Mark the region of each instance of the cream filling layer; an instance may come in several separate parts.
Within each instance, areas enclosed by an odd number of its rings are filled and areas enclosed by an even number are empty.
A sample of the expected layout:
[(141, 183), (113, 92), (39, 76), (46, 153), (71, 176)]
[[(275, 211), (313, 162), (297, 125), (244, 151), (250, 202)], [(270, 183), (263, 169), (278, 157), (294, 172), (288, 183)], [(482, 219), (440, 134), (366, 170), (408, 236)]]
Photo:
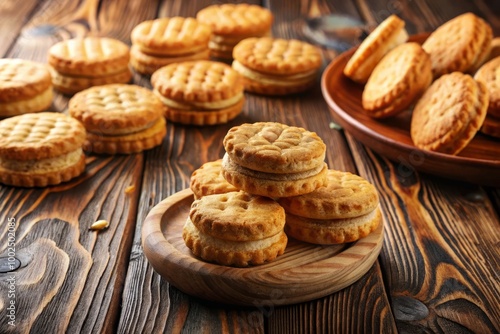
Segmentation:
[(232, 64), (233, 69), (245, 77), (259, 83), (265, 84), (269, 84), (283, 86), (289, 86), (308, 83), (315, 79), (317, 75), (318, 71), (316, 70), (312, 70), (301, 73), (290, 75), (270, 75), (255, 71), (243, 65), (239, 61), (235, 60)]
[(29, 99), (25, 100), (16, 101), (10, 102), (0, 102), (0, 116), (11, 116), (33, 112), (37, 112), (42, 111), (50, 106), (52, 102), (53, 96), (53, 90), (51, 86), (41, 93)]
[(234, 105), (243, 98), (244, 94), (242, 92), (228, 99), (218, 101), (210, 102), (195, 102), (185, 103), (176, 101), (165, 97), (156, 89), (152, 90), (160, 99), (166, 106), (174, 109), (187, 110), (199, 109), (206, 110), (217, 110), (227, 108)]
[(207, 246), (222, 249), (228, 249), (232, 251), (252, 251), (269, 248), (270, 247), (281, 239), (282, 231), (272, 236), (263, 239), (250, 241), (232, 241), (216, 238), (201, 232), (195, 227), (190, 218), (187, 218), (184, 228), (188, 233), (194, 237), (202, 240), (204, 246)]
[(12, 170), (18, 172), (42, 173), (49, 172), (59, 170), (66, 167), (71, 166), (75, 164), (80, 160), (83, 153), (82, 148), (76, 150), (60, 156), (49, 158), (37, 160), (28, 160), (24, 161), (9, 159), (0, 158), (0, 166), (6, 169)]

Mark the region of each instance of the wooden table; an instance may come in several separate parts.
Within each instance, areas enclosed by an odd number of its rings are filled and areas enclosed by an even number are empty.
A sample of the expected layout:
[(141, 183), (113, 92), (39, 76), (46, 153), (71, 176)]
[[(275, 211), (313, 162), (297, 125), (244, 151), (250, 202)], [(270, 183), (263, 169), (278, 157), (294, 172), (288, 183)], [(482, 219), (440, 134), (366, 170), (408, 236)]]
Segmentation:
[[(391, 332), (500, 333), (500, 189), (454, 181), (420, 173), (400, 173), (399, 165), (367, 149), (348, 133), (331, 127), (332, 117), (322, 96), (319, 81), (307, 94), (280, 98), (269, 98), (248, 94), (243, 114), (228, 124), (202, 128), (170, 124), (162, 146), (144, 153), (125, 156), (88, 156), (86, 174), (66, 184), (40, 189), (22, 189), (0, 186), (0, 253), (8, 255), (9, 235), (15, 239), (15, 256), (22, 266), (13, 272), (0, 274), (0, 333), (93, 333), (108, 332), (131, 333), (240, 333), (332, 333)], [(143, 254), (141, 246), (141, 226), (148, 212), (164, 198), (188, 187), (191, 173), (203, 163), (223, 155), (222, 139), (229, 128), (242, 122), (276, 121), (317, 131), (327, 145), (326, 161), (331, 168), (357, 173), (375, 184), (379, 192), (386, 225), (383, 248), (377, 262), (359, 281), (343, 290), (320, 299), (293, 305), (249, 308), (215, 304), (192, 297), (176, 289), (154, 271)], [(85, 35), (111, 36), (129, 43), (131, 29), (143, 20), (167, 16), (193, 16), (212, 1), (155, 0), (145, 1), (1, 0), (0, 5), (0, 55), (46, 62), (47, 49), (58, 40)], [(275, 14), (273, 34), (280, 37), (305, 39), (302, 27), (304, 18), (329, 13), (350, 14), (374, 26), (393, 12), (404, 19), (410, 34), (433, 30), (442, 23), (466, 11), (474, 12), (490, 22), (496, 36), (500, 34), (500, 6), (498, 1), (409, 0), (405, 1), (273, 1), (261, 2)], [(99, 219), (110, 220), (110, 228), (101, 232), (89, 231), (90, 224)], [(56, 95), (52, 110), (66, 111), (68, 97)], [(9, 325), (9, 306), (15, 300), (15, 326)], [(135, 74), (134, 83), (150, 87), (149, 79)], [(336, 55), (335, 51), (324, 49), (325, 67)], [(133, 193), (124, 192), (131, 185), (136, 186)]]

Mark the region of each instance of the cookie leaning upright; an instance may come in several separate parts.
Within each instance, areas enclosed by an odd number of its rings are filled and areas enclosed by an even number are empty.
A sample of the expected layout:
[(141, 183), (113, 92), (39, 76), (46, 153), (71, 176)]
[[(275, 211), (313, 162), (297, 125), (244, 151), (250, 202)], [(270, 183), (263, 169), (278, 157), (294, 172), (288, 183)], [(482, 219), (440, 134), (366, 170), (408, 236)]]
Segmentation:
[(308, 43), (297, 40), (290, 40), (266, 37), (259, 38), (249, 38), (242, 41), (236, 45), (233, 51), (233, 60), (232, 67), (245, 78), (245, 90), (251, 92), (268, 95), (283, 95), (300, 92), (304, 91), (313, 85), (318, 75), (322, 62), (322, 56), (320, 50), (316, 47)]
[(82, 145), (85, 139), (85, 128), (76, 120), (63, 114), (52, 112), (40, 112), (38, 113), (30, 113), (12, 117), (0, 121), (0, 183), (23, 187), (41, 187), (58, 184), (69, 180), (83, 173), (85, 166), (85, 157), (82, 149)]
[(285, 230), (287, 235), (302, 241), (317, 244), (334, 244), (352, 242), (365, 237), (377, 228), (382, 220), (377, 192), (374, 186), (362, 177), (347, 172), (328, 170), (328, 184), (310, 193), (303, 195), (278, 199), (278, 203), (284, 207), (286, 214), (286, 221)]
[(132, 30), (131, 35), (132, 46), (130, 54), (131, 58), (130, 61), (133, 68), (140, 73), (147, 74), (151, 74), (158, 69), (171, 63), (195, 60), (209, 59), (209, 52), (208, 45), (211, 35), (211, 28), (193, 18), (174, 17), (143, 21)]
[(54, 87), (61, 92), (65, 94), (73, 94), (82, 90), (95, 86), (117, 83), (127, 83), (131, 80), (132, 76), (131, 72), (128, 66), (130, 57), (129, 52), (129, 47), (121, 41), (115, 39), (103, 37), (87, 37), (83, 38), (65, 40), (57, 43), (49, 49), (48, 62), (51, 68), (52, 80)]
[(487, 58), (490, 51), (492, 36), (492, 29), (486, 22), (477, 16), (471, 13), (465, 13), (454, 18), (448, 21), (436, 29), (425, 41), (422, 45), (423, 49), (430, 55), (434, 79), (442, 75), (456, 71), (463, 72), (472, 72), (480, 66)]
[(160, 100), (148, 89), (134, 85), (118, 84), (111, 84), (89, 88), (74, 95), (69, 102), (69, 114), (81, 122), (87, 130), (87, 139), (84, 147), (87, 152), (110, 154), (127, 154), (139, 152), (160, 145), (166, 134), (166, 125), (163, 115), (163, 106)]
[(375, 67), (385, 54), (400, 44), (405, 43), (408, 39), (408, 34), (405, 28), (405, 22), (395, 15), (391, 15), (378, 25), (362, 42), (351, 57), (344, 68), (343, 73), (352, 80), (362, 84), (366, 83), (370, 75)]
[(428, 55), (419, 44), (411, 42), (399, 45), (387, 53), (377, 65), (370, 76), (364, 88), (362, 96), (362, 106), (372, 118), (382, 118), (392, 116), (402, 111), (413, 103), (428, 87), (431, 83), (433, 78), (432, 71), (432, 64)]
[(284, 231), (285, 219), (285, 213), (282, 207), (273, 200), (265, 197), (252, 195), (242, 192), (231, 192), (224, 194), (218, 194), (205, 196), (193, 202), (186, 222), (183, 228), (183, 238), (187, 247), (197, 256), (201, 257), (203, 260), (229, 266), (245, 267), (251, 265), (259, 265), (273, 260), (278, 256), (284, 253), (288, 240)]
[(456, 155), (470, 142), (484, 122), (488, 106), (489, 94), (484, 84), (475, 80), (469, 75), (459, 72), (454, 72), (442, 76), (433, 82), (416, 104), (412, 115), (410, 133), (415, 146), (422, 149)]
[(241, 3), (243, 4), (231, 4), (211, 5), (199, 11), (196, 16), (199, 21), (211, 27), (213, 34), (209, 43), (210, 53), (212, 57), (231, 60), (234, 46), (244, 39), (251, 37), (262, 37), (270, 34), (273, 16), (269, 10), (259, 6)]
[(325, 157), (326, 146), (320, 137), (315, 133), (301, 128), (273, 122), (259, 122), (251, 124), (244, 124), (231, 128), (223, 139), (223, 143), (226, 153), (223, 158), (222, 167), (222, 174), (226, 180), (237, 188), (253, 194), (271, 197), (281, 197), (294, 196), (311, 192), (316, 189), (325, 185), (327, 181), (326, 176), (328, 168), (324, 161)]
[(482, 133), (496, 137), (500, 137), (500, 80), (499, 82), (500, 74), (500, 55), (486, 62), (475, 74), (473, 78), (477, 81), (484, 83), (489, 93), (489, 100), (487, 114), (486, 118), (480, 130)]
[(14, 116), (26, 113), (38, 112), (46, 110), (51, 105), (53, 97), (52, 83), (50, 73), (46, 65), (26, 60), (18, 59), (0, 59), (0, 118)]
[(151, 77), (151, 81), (155, 94), (159, 97), (166, 107), (164, 116), (170, 121), (183, 124), (198, 125), (210, 125), (226, 123), (240, 114), (244, 105), (243, 78), (228, 65), (220, 62), (201, 60), (170, 64), (157, 70)]

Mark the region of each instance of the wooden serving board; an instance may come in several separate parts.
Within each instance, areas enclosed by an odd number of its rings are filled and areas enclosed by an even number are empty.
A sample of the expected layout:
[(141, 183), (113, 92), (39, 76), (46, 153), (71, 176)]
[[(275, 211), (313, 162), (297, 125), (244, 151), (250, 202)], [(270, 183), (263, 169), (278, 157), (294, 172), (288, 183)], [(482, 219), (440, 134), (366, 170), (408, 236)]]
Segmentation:
[[(492, 186), (500, 186), (500, 139), (477, 133), (470, 143), (457, 155), (453, 155), (423, 150), (414, 146), (410, 134), (410, 128), (412, 112), (410, 108), (395, 116), (384, 119), (372, 119), (363, 109), (361, 99), (364, 86), (353, 82), (342, 73), (346, 64), (356, 49), (352, 49), (342, 54), (330, 63), (323, 73), (321, 84), (322, 92), (335, 121), (363, 144), (384, 156), (400, 164), (403, 175), (416, 170), (448, 178)], [(428, 34), (411, 35), (410, 41), (421, 43), (427, 38)]]
[(188, 294), (209, 300), (229, 304), (251, 306), (261, 306), (293, 304), (312, 300), (328, 295), (352, 284), (369, 270), (379, 255), (383, 242), (383, 223), (372, 234), (354, 243), (323, 246), (304, 243), (290, 238), (285, 253), (272, 262), (263, 265), (244, 268), (227, 267), (205, 262), (193, 256), (182, 240), (182, 230), (194, 198), (191, 189), (185, 189), (165, 199), (153, 208), (146, 217), (142, 229), (142, 242), (144, 253), (154, 269), (171, 284)]

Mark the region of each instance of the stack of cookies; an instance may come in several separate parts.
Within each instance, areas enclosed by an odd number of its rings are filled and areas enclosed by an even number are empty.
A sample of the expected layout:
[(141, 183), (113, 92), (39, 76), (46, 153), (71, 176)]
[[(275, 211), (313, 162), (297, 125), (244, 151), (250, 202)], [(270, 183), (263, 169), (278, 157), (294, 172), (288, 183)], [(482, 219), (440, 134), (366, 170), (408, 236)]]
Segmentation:
[(201, 23), (194, 18), (172, 17), (145, 21), (136, 26), (132, 31), (131, 36), (132, 45), (130, 53), (130, 61), (133, 68), (138, 72), (144, 74), (152, 74), (158, 69), (171, 63), (195, 60), (209, 59), (208, 43), (211, 36), (211, 30), (209, 26)]
[(199, 21), (211, 27), (213, 33), (209, 43), (210, 55), (215, 58), (231, 60), (234, 46), (244, 39), (251, 37), (262, 37), (270, 34), (271, 27), (273, 20), (273, 14), (268, 10), (256, 5), (243, 4), (231, 4), (211, 5), (199, 11), (196, 16)]
[(245, 90), (251, 92), (267, 95), (283, 95), (301, 92), (312, 86), (315, 82), (318, 76), (319, 70), (322, 64), (322, 56), (320, 50), (316, 47), (308, 43), (297, 40), (289, 40), (266, 37), (260, 38), (249, 38), (242, 41), (236, 45), (233, 51), (234, 60), (231, 66), (245, 78)]
[(0, 59), (0, 118), (15, 116), (20, 114), (44, 111), (52, 105), (53, 91), (50, 73), (46, 65), (30, 61), (19, 59)]
[(154, 92), (165, 105), (165, 117), (172, 122), (190, 125), (210, 125), (226, 123), (240, 114), (245, 101), (243, 92), (244, 88), (242, 77), (228, 65), (220, 62), (199, 60), (171, 64), (161, 68), (152, 75), (151, 80)]
[(89, 88), (74, 95), (69, 102), (69, 114), (83, 124), (87, 131), (87, 135), (84, 148), (87, 152), (107, 154), (127, 154), (140, 152), (160, 145), (166, 134), (166, 124), (163, 114), (163, 106), (160, 100), (148, 89), (134, 85), (118, 84), (112, 84)]
[(71, 95), (80, 91), (94, 86), (117, 83), (127, 83), (131, 80), (132, 76), (129, 66), (129, 47), (121, 41), (115, 39), (103, 37), (87, 37), (58, 42), (49, 49), (48, 62), (50, 66), (54, 88), (63, 93)]
[(78, 176), (85, 171), (85, 157), (82, 148), (85, 138), (85, 129), (78, 121), (61, 113), (49, 112), (40, 112), (38, 113), (29, 113), (8, 118), (0, 121), (0, 182), (7, 185), (26, 187), (44, 187), (50, 185), (55, 185), (69, 180)]
[(345, 172), (329, 170), (324, 162), (325, 154), (325, 145), (317, 135), (304, 129), (271, 122), (260, 122), (232, 127), (222, 141), (226, 152), (224, 159), (207, 163), (192, 173), (191, 180), (191, 189), (196, 197), (183, 230), (183, 239), (193, 254), (206, 261), (232, 266), (244, 266), (262, 264), (272, 260), (284, 253), (289, 236), (306, 243), (323, 244), (335, 244), (355, 241), (366, 236), (378, 227), (382, 220), (377, 193), (374, 186), (361, 177)]

